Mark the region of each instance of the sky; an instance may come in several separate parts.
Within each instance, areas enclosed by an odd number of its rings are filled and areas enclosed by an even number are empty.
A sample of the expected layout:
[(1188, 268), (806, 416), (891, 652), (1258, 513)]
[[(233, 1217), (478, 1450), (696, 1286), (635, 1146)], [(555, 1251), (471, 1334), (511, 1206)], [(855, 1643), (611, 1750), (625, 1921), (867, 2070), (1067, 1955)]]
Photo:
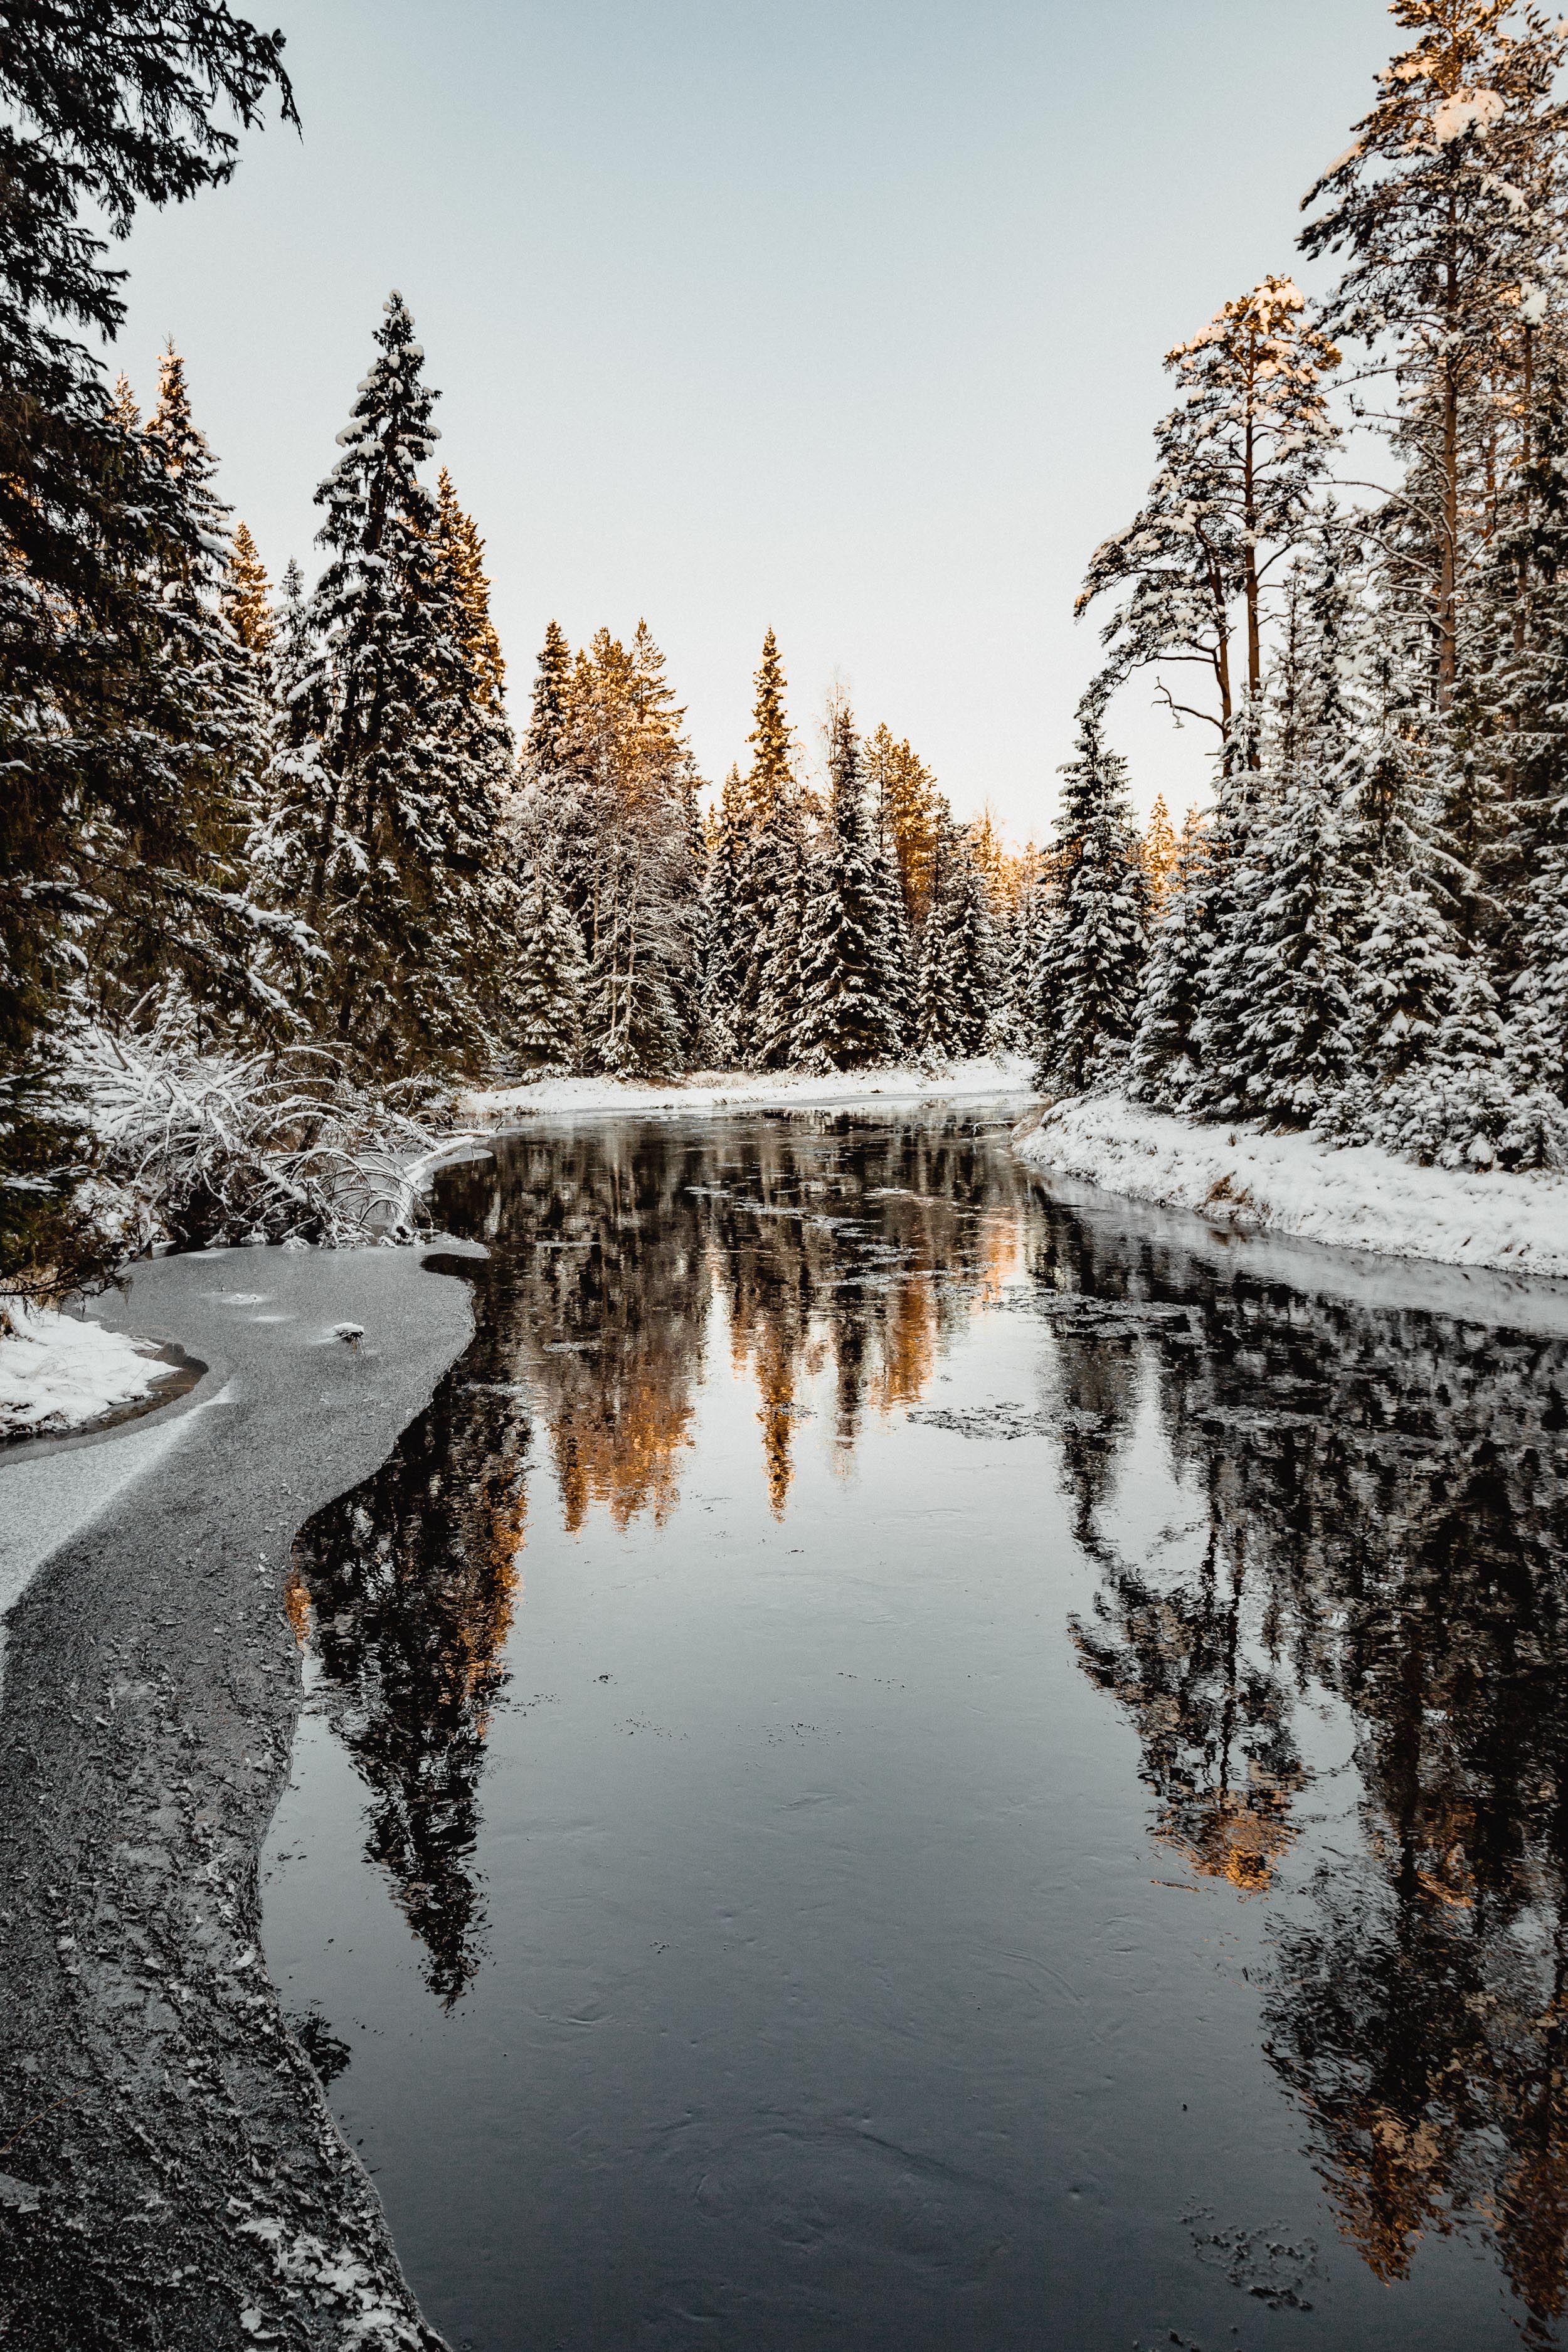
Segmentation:
[[(184, 352), (196, 413), (274, 579), (292, 554), (315, 576), (313, 488), (329, 469), (390, 288), (407, 298), (440, 399), (440, 455), (484, 536), (515, 716), (525, 717), (536, 652), (552, 615), (577, 645), (603, 623), (624, 637), (643, 615), (665, 651), (702, 773), (715, 782), (744, 751), (763, 631), (777, 630), (794, 721), (811, 755), (827, 688), (846, 685), (861, 724), (910, 737), (964, 818), (988, 803), (1015, 839), (1045, 835), (1098, 642), (1071, 604), (1092, 547), (1137, 510), (1168, 385), (1161, 356), (1268, 271), (1292, 269), (1300, 194), (1345, 144), (1395, 31), (1374, 0), (268, 0), (282, 25), (303, 128), (249, 135), (232, 184), (140, 221), (123, 252), (130, 314), (113, 359), (148, 404), (167, 339)], [(1111, 726), (1141, 810), (1162, 790), (1176, 814), (1205, 789), (1206, 730), (1172, 728), (1143, 677), (1118, 697)]]

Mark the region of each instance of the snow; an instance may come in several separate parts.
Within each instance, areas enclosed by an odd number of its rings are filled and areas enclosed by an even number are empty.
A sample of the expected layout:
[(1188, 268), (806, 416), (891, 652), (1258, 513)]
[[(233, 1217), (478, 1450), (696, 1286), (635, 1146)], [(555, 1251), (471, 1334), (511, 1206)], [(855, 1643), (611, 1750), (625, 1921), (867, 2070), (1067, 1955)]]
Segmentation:
[(1132, 1200), (1195, 1212), (1215, 1224), (1243, 1232), (1270, 1232), (1389, 1256), (1568, 1279), (1568, 1177), (1423, 1169), (1371, 1145), (1337, 1149), (1308, 1134), (1269, 1134), (1246, 1123), (1205, 1125), (1150, 1110), (1119, 1097), (1074, 1098), (1047, 1111), (1031, 1130), (1019, 1129), (1016, 1144), (1023, 1159)]
[(469, 1092), (458, 1099), (458, 1116), (491, 1126), (512, 1123), (519, 1116), (609, 1112), (703, 1111), (743, 1108), (850, 1106), (871, 1100), (890, 1104), (934, 1102), (1032, 1094), (1031, 1066), (1026, 1056), (1005, 1055), (949, 1064), (933, 1072), (899, 1065), (818, 1076), (797, 1073), (706, 1072), (662, 1084), (585, 1077), (547, 1079), (499, 1089)]
[(145, 1398), (174, 1368), (148, 1355), (130, 1336), (56, 1311), (13, 1307), (14, 1331), (0, 1338), (0, 1435), (59, 1435), (97, 1420), (115, 1407)]
[(1442, 102), (1433, 112), (1433, 134), (1438, 144), (1447, 144), (1474, 128), (1487, 129), (1507, 112), (1507, 104), (1500, 93), (1488, 89), (1472, 91), (1458, 91)]

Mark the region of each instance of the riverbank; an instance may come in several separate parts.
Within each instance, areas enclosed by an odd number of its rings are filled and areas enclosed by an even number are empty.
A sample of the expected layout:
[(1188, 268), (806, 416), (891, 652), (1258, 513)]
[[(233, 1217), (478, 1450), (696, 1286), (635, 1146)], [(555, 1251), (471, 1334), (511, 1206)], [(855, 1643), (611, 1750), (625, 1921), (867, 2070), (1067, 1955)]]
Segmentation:
[(1078, 1097), (1047, 1110), (1016, 1136), (1016, 1148), (1026, 1161), (1151, 1205), (1190, 1211), (1228, 1232), (1288, 1235), (1342, 1249), (1556, 1279), (1568, 1278), (1568, 1178), (1422, 1169), (1370, 1145), (1339, 1150), (1310, 1135), (1270, 1135), (1251, 1125), (1199, 1124), (1114, 1097)]
[(12, 1307), (13, 1330), (0, 1333), (0, 1439), (60, 1434), (153, 1397), (159, 1385), (173, 1380), (174, 1368), (122, 1331), (110, 1329), (96, 1319), (17, 1305)]
[(490, 1128), (510, 1124), (520, 1118), (577, 1113), (680, 1111), (684, 1114), (719, 1108), (837, 1108), (874, 1101), (879, 1106), (984, 1098), (1012, 1093), (1025, 1098), (1034, 1092), (1030, 1064), (1025, 1056), (1004, 1055), (951, 1064), (934, 1071), (902, 1066), (885, 1066), (860, 1071), (813, 1075), (798, 1072), (700, 1072), (663, 1083), (580, 1077), (552, 1078), (496, 1089), (474, 1089), (458, 1097), (458, 1117)]
[(170, 1257), (135, 1267), (128, 1294), (96, 1303), (107, 1326), (178, 1340), (209, 1368), (193, 1392), (128, 1430), (31, 1444), (0, 1460), (0, 1607), (8, 1608), (0, 1701), (0, 2105), (10, 2145), (0, 2164), (0, 2306), (17, 2352), (153, 2336), (171, 2352), (219, 2352), (258, 2342), (437, 2352), (402, 2273), (372, 2184), (341, 2136), (260, 1961), (258, 1853), (287, 1775), (302, 1687), (289, 1583), (292, 1538), (315, 1510), (374, 1471), (469, 1339), (471, 1314), (461, 1257), (395, 1250), (287, 1252), (239, 1249)]

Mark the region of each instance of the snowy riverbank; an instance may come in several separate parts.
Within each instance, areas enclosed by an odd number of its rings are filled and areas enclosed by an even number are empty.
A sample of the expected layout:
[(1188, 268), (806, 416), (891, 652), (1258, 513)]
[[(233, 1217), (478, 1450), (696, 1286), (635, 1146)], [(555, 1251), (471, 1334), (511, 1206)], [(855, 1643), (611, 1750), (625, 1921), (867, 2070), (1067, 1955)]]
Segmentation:
[(458, 1097), (458, 1116), (490, 1127), (509, 1124), (518, 1117), (608, 1112), (697, 1111), (725, 1108), (846, 1107), (862, 1102), (920, 1103), (1032, 1094), (1031, 1065), (1021, 1055), (999, 1055), (955, 1063), (935, 1072), (900, 1066), (820, 1076), (801, 1073), (700, 1072), (663, 1084), (588, 1077), (552, 1078), (492, 1090), (475, 1090)]
[(107, 1413), (149, 1397), (160, 1382), (174, 1379), (176, 1367), (123, 1331), (109, 1329), (98, 1322), (52, 1311), (13, 1307), (14, 1331), (0, 1337), (0, 1437), (57, 1436), (102, 1419)]
[(1114, 1097), (1076, 1098), (1053, 1109), (1016, 1139), (1023, 1159), (1138, 1202), (1196, 1212), (1214, 1224), (1242, 1232), (1271, 1232), (1381, 1255), (1568, 1279), (1568, 1178), (1451, 1171), (1415, 1166), (1372, 1146), (1337, 1150), (1308, 1135), (1268, 1135), (1250, 1126), (1200, 1125)]

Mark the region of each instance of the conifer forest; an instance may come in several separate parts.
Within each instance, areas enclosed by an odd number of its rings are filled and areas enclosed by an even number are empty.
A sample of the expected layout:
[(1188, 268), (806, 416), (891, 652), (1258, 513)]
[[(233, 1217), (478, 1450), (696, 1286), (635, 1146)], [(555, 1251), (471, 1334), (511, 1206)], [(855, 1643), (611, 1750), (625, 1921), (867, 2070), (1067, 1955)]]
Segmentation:
[[(310, 543), (274, 544), (205, 409), (199, 346), (172, 320), (151, 381), (128, 355), (146, 224), (217, 212), (257, 153), (314, 136), (298, 51), (217, 0), (0, 0), (0, 2344), (8, 2352), (515, 2352), (560, 2342), (612, 2352), (1082, 2352), (1103, 2344), (1463, 2352), (1568, 2344), (1568, 21), (1530, 0), (1353, 0), (1388, 47), (1342, 152), (1261, 236), (1256, 283), (1215, 281), (1171, 350), (1136, 478), (1073, 553), (1071, 691), (1018, 776), (960, 777), (931, 708), (825, 678), (795, 604), (751, 606), (722, 760), (681, 646), (677, 550), (634, 583), (530, 581), (542, 642), (511, 642), (512, 547), (440, 428), (463, 383), (415, 273), (368, 303), (335, 439), (289, 450)], [(954, 58), (982, 75), (1012, 0), (942, 5)], [(760, 17), (701, 38), (667, 12), (694, 88), (723, 41), (782, 74)], [(604, 18), (529, 4), (542, 89)], [(958, 268), (951, 310), (896, 367), (923, 382), (966, 355)], [(978, 721), (994, 680), (981, 614), (942, 688)], [(1128, 0), (1128, 87), (1176, 12)], [(1093, 402), (1097, 328), (1048, 320)], [(868, 168), (853, 234), (900, 251)], [(924, 37), (866, 0), (889, 38), (889, 90)], [(1202, 0), (1242, 52), (1261, 0)], [(766, 360), (794, 400), (790, 338), (770, 313)], [(510, 464), (571, 470), (519, 426)], [(786, 0), (784, 30), (818, 38), (816, 0)], [(528, 366), (570, 330), (542, 303)]]
[[(1562, 649), (1568, 541), (1562, 29), (1527, 9), (1415, 5), (1394, 11), (1408, 36), (1345, 155), (1310, 193), (1300, 248), (1334, 273), (1310, 305), (1287, 273), (1235, 295), (1166, 358), (1173, 405), (1157, 425), (1146, 501), (1089, 555), (1079, 603), (1099, 641), (1048, 841), (1007, 849), (988, 818), (959, 820), (909, 740), (837, 700), (821, 723), (791, 704), (786, 647), (762, 638), (752, 732), (722, 782), (697, 774), (674, 685), (648, 623), (574, 646), (552, 623), (530, 673), (496, 639), (480, 527), (439, 462), (434, 365), (398, 293), (366, 328), (367, 369), (319, 488), (316, 561), (270, 579), (264, 554), (224, 503), (194, 387), (172, 346), (144, 411), (79, 340), (113, 331), (123, 297), (86, 209), (110, 226), (228, 177), (241, 123), (293, 103), (279, 46), (234, 20), (170, 17), (150, 50), (117, 15), (91, 103), (69, 73), (70, 12), (41, 14), (7, 64), (17, 210), (7, 246), (4, 890), (5, 1279), (43, 1295), (124, 1246), (125, 1177), (144, 1143), (117, 1048), (148, 1087), (268, 1096), (254, 1166), (211, 1137), (161, 1170), (153, 1213), (173, 1232), (316, 1229), (331, 1214), (319, 1181), (268, 1185), (270, 1146), (325, 1114), (357, 1138), (452, 1084), (574, 1072), (637, 1079), (713, 1068), (828, 1071), (1015, 1051), (1052, 1097), (1117, 1087), (1159, 1108), (1380, 1143), (1423, 1164), (1550, 1170), (1568, 1157), (1568, 862)], [(1213, 793), (1175, 827), (1163, 800), (1135, 826), (1111, 698), (1142, 676), (1213, 745)], [(1372, 465), (1378, 494), (1342, 486)]]

